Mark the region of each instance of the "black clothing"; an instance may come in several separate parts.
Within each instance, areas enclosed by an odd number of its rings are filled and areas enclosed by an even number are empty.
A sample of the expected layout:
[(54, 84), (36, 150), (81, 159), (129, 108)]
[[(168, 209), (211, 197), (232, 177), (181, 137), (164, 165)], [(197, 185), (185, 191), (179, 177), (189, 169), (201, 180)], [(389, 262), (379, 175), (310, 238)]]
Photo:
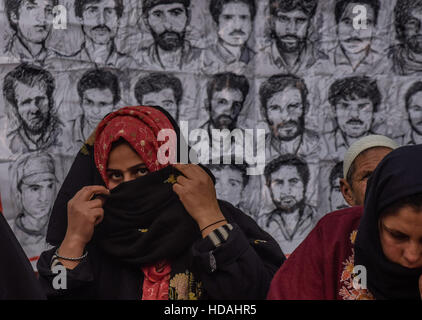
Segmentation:
[(409, 269), (388, 260), (383, 253), (379, 235), (379, 219), (382, 212), (396, 201), (405, 197), (417, 194), (422, 194), (422, 145), (415, 146), (404, 146), (393, 151), (382, 160), (370, 177), (366, 190), (364, 214), (359, 225), (355, 246), (355, 265), (363, 265), (367, 271), (367, 283), (369, 291), (378, 299), (420, 299), (418, 284), (419, 277), (422, 273), (422, 268), (416, 269)]
[(40, 300), (46, 298), (42, 288), (36, 278), (35, 273), (29, 261), (9, 225), (1, 212), (0, 213), (0, 300), (9, 300), (33, 299)]

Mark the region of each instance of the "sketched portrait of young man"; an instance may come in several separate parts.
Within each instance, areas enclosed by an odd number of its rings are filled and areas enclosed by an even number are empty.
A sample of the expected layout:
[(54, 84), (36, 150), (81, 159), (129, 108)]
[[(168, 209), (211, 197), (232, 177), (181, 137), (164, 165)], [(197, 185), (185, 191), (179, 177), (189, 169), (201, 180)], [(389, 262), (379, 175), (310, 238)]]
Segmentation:
[(120, 69), (126, 69), (138, 67), (137, 63), (129, 54), (120, 52), (116, 45), (121, 20), (124, 10), (124, 0), (74, 0), (74, 6), (75, 16), (80, 24), (84, 37), (83, 41), (79, 49), (75, 52), (69, 55), (63, 54), (59, 54), (55, 57), (59, 59), (66, 59), (68, 63), (72, 65), (76, 68), (108, 67)]
[(79, 99), (79, 103), (81, 110), (80, 116), (73, 121), (71, 125), (72, 129), (72, 141), (75, 145), (75, 149), (79, 149), (92, 133), (101, 120), (109, 113), (117, 109), (121, 98), (121, 91), (119, 81), (117, 77), (112, 71), (104, 69), (93, 69), (84, 73), (78, 82), (76, 87)]
[(256, 5), (255, 0), (211, 0), (209, 6), (210, 13), (216, 26), (217, 42), (205, 50), (204, 59), (204, 68), (206, 73), (216, 73), (226, 71), (240, 73), (244, 73), (247, 65), (251, 62), (255, 55), (255, 51), (248, 45), (248, 41), (251, 37), (254, 21), (256, 14)]
[(329, 203), (331, 212), (349, 207), (345, 200), (341, 191), (340, 186), (340, 181), (343, 177), (343, 162), (338, 162), (331, 170), (329, 177)]
[(323, 153), (328, 156), (332, 156), (341, 160), (345, 152), (351, 144), (360, 138), (371, 133), (375, 116), (381, 103), (382, 97), (377, 84), (377, 81), (365, 76), (354, 76), (337, 80), (330, 86), (329, 90), (328, 99), (335, 115), (335, 130), (324, 135), (325, 144)]
[(11, 187), (13, 200), (18, 211), (14, 221), (14, 225), (13, 229), (16, 236), (28, 257), (36, 263), (36, 259), (47, 247), (45, 240), (50, 215), (59, 185), (57, 177), (56, 166), (54, 159), (49, 153), (39, 152), (29, 152), (18, 157), (11, 167), (10, 172), (12, 185)]
[(173, 118), (178, 122), (181, 101), (183, 97), (183, 87), (180, 79), (170, 74), (164, 73), (152, 73), (148, 75), (139, 77), (134, 89), (134, 95), (139, 105), (159, 106), (168, 111)]
[[(381, 64), (382, 55), (374, 48), (374, 38), (378, 27), (379, 13), (381, 5), (380, 0), (337, 0), (335, 5), (334, 12), (336, 25), (337, 45), (328, 52), (331, 63), (335, 66), (336, 72), (344, 74), (357, 72), (366, 73), (377, 73), (385, 71), (388, 59)], [(356, 13), (357, 7), (364, 7), (366, 16), (365, 24), (356, 29), (356, 20), (360, 12)]]
[(403, 145), (412, 144), (422, 144), (422, 81), (417, 81), (410, 86), (406, 93), (404, 98), (405, 102), (405, 108), (407, 113), (408, 121), (410, 126), (410, 130), (406, 134), (403, 141)]
[(50, 52), (46, 45), (46, 42), (52, 30), (53, 17), (53, 8), (58, 4), (58, 0), (5, 0), (4, 5), (5, 11), (13, 34), (6, 46), (5, 53), (21, 62), (25, 62), (38, 65), (43, 66), (46, 59)]

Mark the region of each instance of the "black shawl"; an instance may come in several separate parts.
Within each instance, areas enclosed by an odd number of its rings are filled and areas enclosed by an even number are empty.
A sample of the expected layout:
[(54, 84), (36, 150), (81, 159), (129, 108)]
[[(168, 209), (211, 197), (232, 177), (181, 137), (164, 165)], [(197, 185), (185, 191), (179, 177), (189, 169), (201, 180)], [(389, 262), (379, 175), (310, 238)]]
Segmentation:
[(11, 299), (45, 299), (45, 296), (41, 287), (36, 278), (35, 273), (24, 252), (2, 213), (0, 211), (0, 300)]
[(364, 214), (361, 220), (357, 235), (355, 246), (355, 265), (366, 266), (368, 290), (378, 299), (420, 299), (418, 284), (419, 277), (422, 273), (422, 269), (412, 269), (406, 268), (387, 259), (383, 252), (380, 240), (379, 225), (379, 218), (384, 209), (398, 200), (411, 195), (422, 193), (422, 145), (416, 146), (407, 146), (396, 149), (384, 158), (373, 173), (368, 182), (365, 199)]

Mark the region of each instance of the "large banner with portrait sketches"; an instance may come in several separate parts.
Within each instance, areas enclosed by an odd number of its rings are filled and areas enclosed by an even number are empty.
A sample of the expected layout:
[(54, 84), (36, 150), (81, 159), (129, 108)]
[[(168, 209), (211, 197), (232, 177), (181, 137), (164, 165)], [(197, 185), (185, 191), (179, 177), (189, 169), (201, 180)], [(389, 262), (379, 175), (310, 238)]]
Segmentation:
[[(343, 156), (349, 145), (359, 137), (373, 133), (385, 134), (401, 144), (422, 143), (422, 0), (194, 0), (0, 0), (0, 87), (0, 187), (5, 215), (34, 266), (39, 254), (49, 246), (45, 242), (46, 228), (54, 199), (78, 150), (104, 115), (123, 106), (134, 105), (161, 105), (181, 122), (190, 144), (197, 150), (201, 161), (208, 162), (217, 179), (216, 187), (219, 198), (230, 201), (252, 217), (277, 240), (285, 253), (290, 255), (323, 215), (346, 205), (339, 190)], [(227, 128), (234, 140), (225, 145), (214, 133)], [(233, 163), (222, 163), (223, 155)]]

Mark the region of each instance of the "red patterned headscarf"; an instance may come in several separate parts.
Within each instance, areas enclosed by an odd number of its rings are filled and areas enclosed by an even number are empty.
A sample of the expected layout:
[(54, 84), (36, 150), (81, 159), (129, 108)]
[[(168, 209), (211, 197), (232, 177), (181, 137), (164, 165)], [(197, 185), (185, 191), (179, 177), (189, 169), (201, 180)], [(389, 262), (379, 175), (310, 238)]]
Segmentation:
[[(108, 185), (108, 180), (106, 172), (109, 155), (111, 149), (112, 143), (122, 138), (128, 142), (139, 155), (144, 162), (150, 173), (162, 169), (169, 164), (161, 164), (158, 160), (157, 155), (159, 148), (164, 144), (173, 142), (163, 141), (158, 141), (157, 136), (162, 129), (169, 129), (174, 130), (174, 127), (166, 115), (156, 108), (144, 106), (133, 106), (131, 107), (125, 107), (117, 111), (110, 114), (99, 123), (96, 132), (96, 137), (94, 147), (94, 153), (95, 163), (106, 185)], [(174, 141), (175, 145), (169, 145), (170, 148), (176, 148), (178, 142)]]

